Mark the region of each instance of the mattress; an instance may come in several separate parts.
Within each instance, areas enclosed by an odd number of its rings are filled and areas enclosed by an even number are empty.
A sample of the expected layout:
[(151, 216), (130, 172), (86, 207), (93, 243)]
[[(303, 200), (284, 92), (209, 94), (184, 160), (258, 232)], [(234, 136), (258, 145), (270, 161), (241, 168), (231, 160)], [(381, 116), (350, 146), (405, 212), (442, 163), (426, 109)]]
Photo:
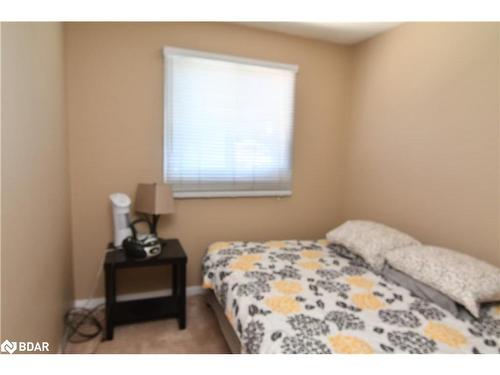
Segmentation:
[(491, 304), (483, 309), (479, 320), (467, 315), (458, 318), (434, 304), (414, 296), (406, 289), (389, 281), (375, 272), (359, 258), (345, 256), (348, 250), (338, 246), (328, 246), (326, 240), (310, 241), (284, 241), (254, 242), (216, 242), (209, 247), (203, 261), (203, 286), (213, 291), (220, 306), (238, 339), (243, 353), (494, 353), (500, 354), (500, 305)]

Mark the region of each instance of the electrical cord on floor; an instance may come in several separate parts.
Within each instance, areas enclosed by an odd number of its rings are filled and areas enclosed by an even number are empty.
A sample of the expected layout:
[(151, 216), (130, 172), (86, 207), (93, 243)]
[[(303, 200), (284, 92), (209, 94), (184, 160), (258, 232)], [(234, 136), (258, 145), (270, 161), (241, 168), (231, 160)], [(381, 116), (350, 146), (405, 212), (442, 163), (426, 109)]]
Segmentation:
[[(91, 340), (101, 335), (104, 330), (103, 324), (99, 318), (99, 314), (105, 304), (100, 304), (91, 308), (91, 304), (97, 290), (98, 285), (102, 272), (104, 262), (107, 252), (115, 250), (113, 249), (108, 249), (103, 256), (98, 270), (96, 276), (93, 289), (86, 303), (83, 307), (78, 307), (72, 308), (64, 315), (64, 323), (66, 330), (66, 343), (80, 344)], [(102, 338), (101, 338), (93, 348), (92, 353), (94, 353)], [(64, 345), (62, 352), (65, 353), (66, 345)]]
[(90, 340), (100, 335), (103, 330), (103, 326), (97, 316), (98, 311), (103, 307), (103, 303), (91, 309), (85, 308), (74, 308), (69, 310), (64, 317), (64, 323), (68, 332), (67, 342), (74, 343), (82, 343)]

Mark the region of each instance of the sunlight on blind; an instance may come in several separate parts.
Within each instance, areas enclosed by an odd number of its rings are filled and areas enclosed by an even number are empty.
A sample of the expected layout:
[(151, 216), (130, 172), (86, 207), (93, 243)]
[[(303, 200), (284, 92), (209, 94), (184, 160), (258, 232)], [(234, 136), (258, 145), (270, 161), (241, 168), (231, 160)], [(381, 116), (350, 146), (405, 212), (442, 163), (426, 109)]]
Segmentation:
[(194, 51), (165, 48), (165, 96), (164, 179), (172, 186), (175, 197), (240, 196), (267, 195), (291, 195), (291, 160), (295, 75), (297, 70), (295, 66), (209, 54)]

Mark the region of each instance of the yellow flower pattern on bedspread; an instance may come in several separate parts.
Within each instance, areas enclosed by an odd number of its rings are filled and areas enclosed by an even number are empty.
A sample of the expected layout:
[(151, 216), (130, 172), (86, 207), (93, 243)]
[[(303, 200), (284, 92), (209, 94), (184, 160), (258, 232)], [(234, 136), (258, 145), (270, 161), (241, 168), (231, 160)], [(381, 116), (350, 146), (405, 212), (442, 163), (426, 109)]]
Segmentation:
[(236, 259), (234, 263), (231, 264), (230, 268), (233, 270), (245, 271), (249, 271), (253, 269), (255, 263), (261, 259), (260, 255), (251, 254), (249, 255), (242, 255), (238, 258)]
[(296, 294), (302, 291), (303, 289), (302, 285), (299, 282), (286, 280), (279, 280), (272, 282), (272, 287), (276, 290), (282, 293), (289, 294)]
[(428, 337), (438, 342), (446, 343), (448, 346), (457, 348), (461, 346), (466, 344), (467, 341), (465, 337), (457, 330), (439, 322), (429, 321), (427, 325), (424, 330), (424, 334)]
[(349, 285), (357, 287), (366, 289), (370, 289), (374, 287), (375, 283), (375, 282), (365, 277), (357, 275), (353, 276), (350, 276), (346, 278), (346, 280)]
[(500, 354), (500, 304), (485, 305), (479, 320), (465, 313), (458, 318), (433, 303), (416, 297), (401, 286), (391, 283), (376, 272), (362, 259), (340, 245), (328, 244), (327, 240), (311, 241), (288, 240), (261, 242), (216, 242), (209, 247), (203, 261), (203, 287), (213, 290), (238, 338), (245, 353), (340, 353), (344, 354), (393, 353), (493, 353)]
[(359, 308), (363, 310), (378, 310), (384, 307), (384, 303), (377, 297), (374, 295), (370, 293), (365, 293), (367, 294), (356, 294), (352, 296), (352, 300), (355, 305)]
[(274, 312), (281, 314), (287, 315), (292, 313), (296, 313), (300, 311), (300, 306), (294, 298), (289, 296), (276, 296), (274, 297), (269, 297), (264, 300), (265, 304)]
[(301, 251), (300, 254), (303, 257), (308, 258), (312, 258), (312, 259), (316, 258), (320, 258), (325, 254), (321, 251), (317, 250), (303, 250), (305, 251)]
[(297, 264), (302, 268), (308, 270), (316, 270), (322, 268), (322, 264), (316, 261), (302, 261)]
[(347, 354), (372, 354), (373, 350), (369, 344), (362, 340), (353, 336), (338, 335), (329, 338), (332, 347), (336, 353)]

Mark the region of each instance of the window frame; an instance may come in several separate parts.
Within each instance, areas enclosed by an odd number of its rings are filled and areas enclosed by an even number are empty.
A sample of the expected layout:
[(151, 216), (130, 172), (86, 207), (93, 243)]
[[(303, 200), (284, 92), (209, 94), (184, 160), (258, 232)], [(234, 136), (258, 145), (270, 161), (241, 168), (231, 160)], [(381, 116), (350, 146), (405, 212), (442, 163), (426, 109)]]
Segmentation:
[(167, 152), (172, 149), (168, 144), (167, 135), (173, 128), (171, 116), (173, 106), (172, 99), (172, 69), (169, 69), (168, 62), (169, 55), (196, 57), (227, 62), (252, 65), (284, 70), (288, 70), (295, 74), (291, 113), (291, 129), (289, 149), (290, 154), (289, 163), (290, 176), (289, 189), (285, 190), (253, 190), (231, 191), (195, 191), (173, 192), (174, 198), (186, 199), (189, 198), (221, 198), (226, 197), (230, 198), (243, 197), (286, 197), (292, 195), (293, 173), (293, 153), (295, 122), (296, 88), (296, 76), (299, 71), (298, 65), (282, 63), (236, 56), (175, 47), (163, 46), (164, 68), (164, 75), (163, 116), (163, 129), (162, 178), (165, 183), (168, 183), (168, 177), (166, 172)]

